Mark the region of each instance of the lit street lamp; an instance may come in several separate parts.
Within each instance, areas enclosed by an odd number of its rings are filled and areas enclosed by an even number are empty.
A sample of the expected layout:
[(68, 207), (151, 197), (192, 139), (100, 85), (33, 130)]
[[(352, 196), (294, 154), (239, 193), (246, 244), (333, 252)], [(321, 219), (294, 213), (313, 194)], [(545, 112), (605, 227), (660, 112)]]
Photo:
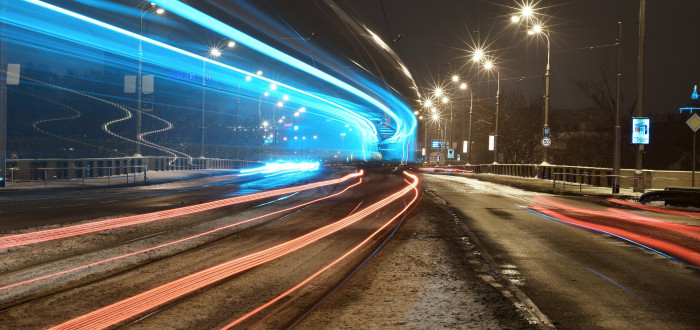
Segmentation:
[[(201, 120), (201, 137), (200, 154), (200, 158), (204, 158), (205, 132), (205, 107), (206, 103), (205, 99), (206, 93), (206, 65), (207, 61), (203, 61), (202, 78), (202, 97)], [(217, 58), (221, 56), (222, 52), (220, 48), (219, 41), (212, 47), (211, 47), (208, 53), (208, 57)], [(227, 47), (231, 48), (235, 47), (235, 42), (230, 41), (227, 43)]]
[[(537, 24), (527, 32), (531, 35), (538, 34), (545, 36), (547, 43), (547, 61), (545, 77), (545, 109), (544, 118), (543, 133), (549, 130), (548, 118), (549, 114), (550, 94), (550, 42), (549, 31), (544, 31), (541, 25)], [(542, 165), (548, 165), (548, 148), (544, 146), (543, 158)]]
[[(472, 131), (472, 123), (473, 101), (473, 91), (470, 87), (469, 89), (470, 93), (470, 105), (469, 114), (468, 135), (467, 139), (468, 145), (467, 149), (468, 157), (467, 164), (469, 165), (471, 163), (472, 145), (471, 135)], [(465, 82), (460, 85), (460, 89), (464, 90), (468, 88), (468, 86)]]
[[(141, 157), (141, 146), (142, 106), (142, 95), (143, 91), (142, 78), (142, 63), (143, 57), (142, 42), (139, 38), (138, 58), (139, 56), (138, 64), (137, 79), (137, 119), (136, 117), (137, 122), (136, 143), (137, 141), (135, 157)], [(145, 2), (141, 5), (139, 37), (143, 35), (143, 19), (146, 13), (153, 12), (159, 15), (163, 14), (165, 12), (163, 8), (156, 7), (154, 3)]]
[(493, 62), (488, 59), (484, 64), (484, 68), (488, 70), (495, 70), (497, 74), (497, 84), (496, 103), (495, 122), (494, 145), (494, 164), (498, 164), (498, 148), (497, 150), (498, 142), (499, 114), (499, 107), (500, 85), (500, 70), (494, 67)]

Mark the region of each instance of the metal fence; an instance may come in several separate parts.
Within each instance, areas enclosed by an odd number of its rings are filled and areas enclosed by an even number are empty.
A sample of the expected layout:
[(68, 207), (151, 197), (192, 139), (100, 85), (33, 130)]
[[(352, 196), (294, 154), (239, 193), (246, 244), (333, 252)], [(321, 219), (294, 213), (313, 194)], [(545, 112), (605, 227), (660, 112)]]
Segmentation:
[[(581, 187), (583, 186), (612, 187), (614, 177), (612, 168), (603, 168), (557, 165), (523, 164), (486, 164), (482, 165), (461, 165), (452, 167), (462, 169), (476, 173), (485, 173), (552, 180), (555, 188), (558, 184), (564, 187), (568, 184), (577, 184)], [(619, 188), (634, 188), (636, 184), (641, 191), (653, 189), (663, 189), (670, 186), (680, 187), (700, 186), (700, 179), (696, 179), (693, 186), (692, 171), (643, 170), (639, 174), (633, 169), (621, 169), (619, 179)]]
[(262, 162), (254, 161), (207, 158), (192, 159), (179, 157), (126, 157), (122, 158), (61, 159), (11, 159), (7, 161), (7, 171), (6, 176), (8, 183), (17, 182), (43, 182), (45, 186), (52, 182), (73, 183), (85, 185), (92, 184), (107, 185), (125, 183), (133, 183), (139, 181), (146, 182), (148, 171), (201, 170), (205, 169), (209, 170), (226, 169), (236, 170), (260, 165)]

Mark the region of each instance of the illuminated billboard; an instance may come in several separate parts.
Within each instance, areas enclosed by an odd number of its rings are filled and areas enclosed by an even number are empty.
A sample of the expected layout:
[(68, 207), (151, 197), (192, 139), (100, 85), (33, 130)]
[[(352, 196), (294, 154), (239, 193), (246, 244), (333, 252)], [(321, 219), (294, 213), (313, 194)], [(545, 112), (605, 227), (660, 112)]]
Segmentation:
[(649, 118), (632, 118), (632, 144), (649, 144), (650, 140), (650, 122)]

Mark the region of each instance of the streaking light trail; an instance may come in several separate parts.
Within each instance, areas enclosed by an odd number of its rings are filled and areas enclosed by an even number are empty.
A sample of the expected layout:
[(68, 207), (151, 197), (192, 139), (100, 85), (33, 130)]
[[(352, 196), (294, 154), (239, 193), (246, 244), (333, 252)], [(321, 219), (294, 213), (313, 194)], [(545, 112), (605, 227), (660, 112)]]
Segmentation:
[[(39, 0), (24, 0), (11, 3), (10, 14), (5, 19), (14, 29), (11, 41), (29, 49), (38, 48), (44, 51), (48, 50), (76, 59), (75, 63), (98, 63), (103, 60), (101, 53), (120, 58), (109, 64), (119, 65), (118, 70), (129, 69), (130, 62), (142, 58), (147, 72), (161, 79), (169, 84), (196, 85), (197, 79), (176, 81), (175, 77), (197, 77), (196, 72), (201, 72), (201, 77), (209, 81), (201, 87), (216, 93), (236, 97), (250, 104), (241, 108), (247, 111), (256, 107), (259, 118), (269, 119), (266, 105), (275, 104), (280, 96), (286, 102), (279, 110), (304, 108), (305, 120), (325, 120), (324, 125), (299, 125), (307, 136), (317, 135), (338, 136), (336, 129), (350, 126), (343, 148), (365, 159), (371, 154), (381, 150), (385, 158), (407, 160), (412, 157), (411, 147), (417, 123), (414, 115), (406, 103), (386, 90), (386, 86), (379, 86), (356, 78), (355, 85), (361, 84), (368, 92), (272, 47), (179, 1), (155, 1), (158, 5), (204, 28), (214, 31), (271, 59), (294, 72), (293, 76), (284, 78), (286, 82), (253, 73), (254, 69), (246, 66), (255, 61), (254, 57), (235, 62), (238, 67), (226, 64), (226, 55), (217, 60), (185, 50), (190, 43), (180, 47), (135, 33), (104, 21)], [(338, 143), (340, 139), (319, 138), (313, 143), (297, 144), (291, 139), (282, 146), (289, 148), (330, 148)], [(131, 46), (139, 41), (144, 44), (144, 57), (138, 56)], [(31, 34), (36, 42), (25, 42), (24, 34)], [(82, 5), (100, 8), (99, 4), (83, 1)], [(137, 140), (148, 134), (163, 133), (164, 129), (141, 134)], [(160, 93), (176, 95), (175, 89)], [(183, 106), (164, 104), (175, 110)], [(86, 46), (95, 53), (85, 53)], [(47, 40), (39, 40), (37, 35), (44, 36)], [(276, 86), (275, 91), (267, 90), (271, 86)], [(188, 110), (200, 110), (187, 105)], [(380, 123), (382, 132), (381, 136), (377, 127)], [(326, 92), (328, 85), (335, 90)], [(387, 130), (392, 131), (391, 135), (385, 137)], [(202, 69), (202, 63), (206, 63), (206, 71)], [(201, 111), (211, 111), (203, 106)], [(174, 131), (168, 124), (166, 130)], [(243, 116), (252, 117), (250, 112)], [(310, 131), (321, 128), (320, 132)], [(100, 92), (85, 91), (96, 94)]]
[(391, 203), (396, 201), (415, 189), (419, 179), (411, 174), (405, 173), (413, 179), (411, 183), (399, 191), (349, 216), (289, 241), (249, 255), (232, 260), (176, 280), (107, 306), (53, 327), (51, 329), (91, 329), (108, 327), (129, 319), (151, 309), (210, 285), (231, 276), (281, 257), (303, 248), (319, 240), (335, 233), (361, 220)]
[(612, 235), (658, 253), (662, 255), (680, 259), (696, 266), (700, 266), (700, 227), (662, 221), (655, 221), (649, 218), (641, 217), (625, 212), (607, 212), (593, 211), (564, 204), (542, 197), (536, 197), (537, 205), (530, 206), (531, 210), (555, 220), (571, 224), (580, 227)]
[(240, 171), (242, 174), (263, 173), (272, 173), (284, 171), (313, 171), (318, 169), (320, 165), (318, 162), (278, 162), (273, 163), (266, 163), (265, 166), (257, 168), (244, 169)]
[(181, 16), (239, 42), (265, 55), (294, 67), (303, 72), (311, 74), (319, 78), (343, 89), (367, 101), (388, 115), (397, 122), (398, 126), (396, 130), (395, 137), (399, 137), (406, 134), (410, 135), (411, 131), (407, 131), (406, 126), (410, 127), (410, 125), (406, 125), (400, 117), (393, 111), (380, 102), (352, 86), (322, 71), (261, 42), (232, 27), (225, 24), (179, 1), (173, 0), (154, 0), (153, 2), (171, 12), (176, 13)]
[(683, 211), (666, 209), (664, 208), (650, 206), (644, 205), (637, 203), (633, 203), (613, 198), (606, 199), (611, 202), (623, 205), (654, 212), (670, 214), (683, 216), (687, 216), (696, 218), (700, 218), (700, 212)]
[(362, 181), (361, 177), (359, 181), (351, 185), (336, 193), (283, 209), (221, 227), (216, 228), (202, 233), (177, 240), (145, 249), (125, 254), (102, 260), (81, 266), (49, 274), (19, 282), (5, 285), (0, 287), (0, 291), (52, 278), (57, 276), (69, 274), (114, 261), (135, 256), (185, 242), (212, 234), (224, 230), (233, 228), (248, 223), (278, 214), (284, 213), (296, 209), (324, 200), (338, 196), (359, 185)]
[(4, 249), (33, 244), (70, 237), (92, 233), (100, 231), (156, 221), (165, 220), (175, 217), (202, 212), (236, 204), (258, 200), (341, 183), (363, 175), (363, 171), (349, 174), (341, 178), (292, 187), (272, 190), (264, 192), (240, 196), (174, 209), (99, 221), (65, 227), (0, 237), (0, 249)]
[[(277, 302), (305, 285), (354, 253), (359, 249), (365, 246), (374, 238), (391, 225), (414, 204), (418, 197), (418, 191), (414, 186), (414, 197), (406, 204), (404, 208), (362, 241), (342, 255), (313, 274), (304, 280), (275, 298), (246, 314), (225, 326), (221, 329), (229, 329), (239, 324), (247, 319)], [(415, 180), (418, 178), (413, 175), (406, 172), (403, 173)]]

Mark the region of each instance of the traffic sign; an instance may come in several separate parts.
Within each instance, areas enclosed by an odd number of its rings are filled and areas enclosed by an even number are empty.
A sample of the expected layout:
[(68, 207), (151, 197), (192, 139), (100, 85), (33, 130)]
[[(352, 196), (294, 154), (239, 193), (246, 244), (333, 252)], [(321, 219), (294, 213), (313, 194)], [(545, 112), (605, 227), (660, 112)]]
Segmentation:
[(543, 130), (543, 137), (548, 138), (550, 137), (550, 127), (544, 127)]
[(549, 147), (551, 144), (551, 139), (548, 137), (544, 137), (543, 139), (542, 137), (541, 143), (543, 147)]
[(696, 113), (686, 121), (687, 125), (695, 132), (697, 132), (700, 128), (700, 116)]

